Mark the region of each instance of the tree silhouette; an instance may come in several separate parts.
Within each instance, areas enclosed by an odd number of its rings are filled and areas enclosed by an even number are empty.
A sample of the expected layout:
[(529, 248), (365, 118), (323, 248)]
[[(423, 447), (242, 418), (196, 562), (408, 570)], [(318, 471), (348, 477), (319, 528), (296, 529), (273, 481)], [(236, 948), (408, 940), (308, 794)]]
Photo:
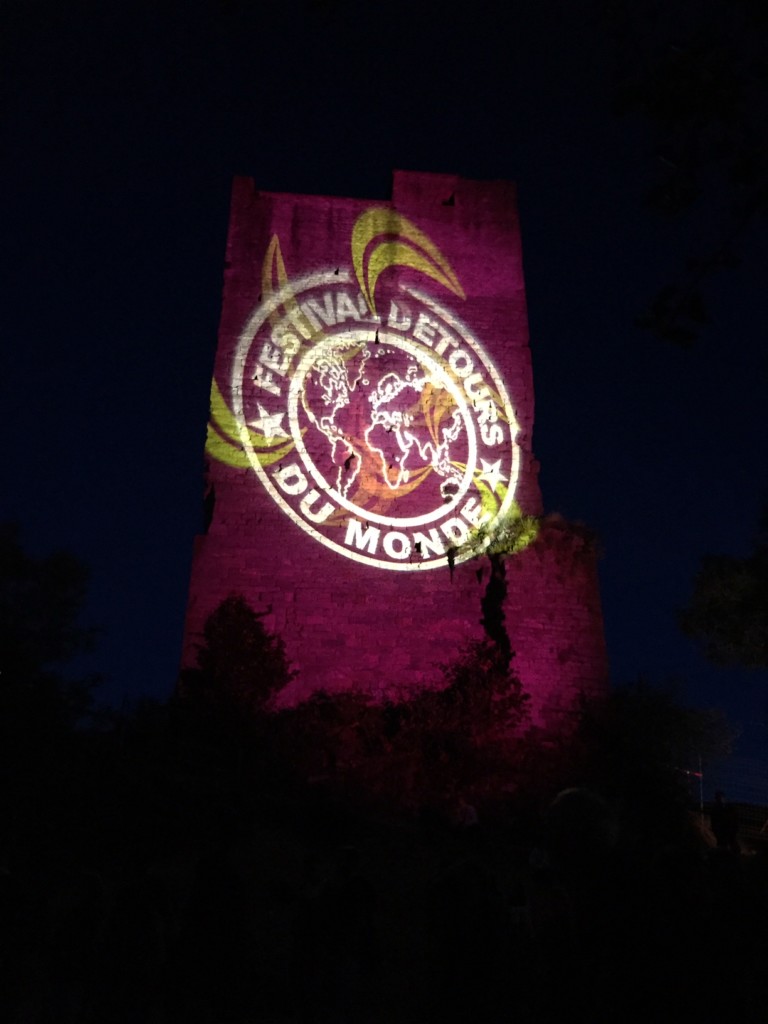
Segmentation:
[(74, 679), (64, 674), (64, 666), (78, 656), (93, 649), (96, 631), (81, 625), (79, 620), (87, 592), (89, 573), (87, 567), (67, 552), (56, 552), (44, 558), (35, 558), (23, 551), (18, 524), (0, 523), (0, 692), (7, 718), (14, 707), (19, 714), (24, 706), (37, 720), (47, 715), (58, 720), (61, 725), (72, 725), (89, 710), (95, 679)]
[(768, 506), (763, 512), (764, 524), (751, 553), (743, 558), (721, 555), (704, 556), (695, 579), (692, 596), (688, 606), (680, 614), (680, 625), (685, 633), (699, 642), (706, 657), (715, 665), (762, 669), (768, 668)]
[(293, 677), (286, 655), (283, 640), (268, 633), (263, 624), (264, 613), (254, 611), (242, 596), (233, 594), (222, 602), (209, 617), (204, 628), (204, 643), (197, 653), (197, 667), (182, 671), (180, 686), (182, 696), (201, 704), (230, 708), (257, 716), (270, 709), (274, 697)]

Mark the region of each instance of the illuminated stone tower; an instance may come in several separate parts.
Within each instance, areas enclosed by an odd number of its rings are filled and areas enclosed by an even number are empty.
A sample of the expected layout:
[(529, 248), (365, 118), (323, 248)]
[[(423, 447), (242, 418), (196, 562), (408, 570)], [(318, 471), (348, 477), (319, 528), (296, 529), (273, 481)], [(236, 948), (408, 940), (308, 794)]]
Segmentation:
[(605, 686), (606, 660), (594, 552), (585, 534), (558, 520), (544, 520), (532, 448), (533, 390), (515, 190), (508, 182), (479, 183), (452, 176), (395, 172), (392, 202), (263, 193), (248, 178), (234, 181), (222, 314), (206, 450), (210, 524), (196, 545), (186, 626), (184, 661), (191, 664), (206, 618), (229, 593), (241, 593), (283, 640), (297, 675), (283, 697), (297, 701), (317, 690), (362, 689), (378, 696), (394, 696), (440, 682), (440, 666), (457, 656), (467, 641), (483, 637), (481, 604), (491, 571), (486, 546), (502, 541), (507, 547), (505, 619), (519, 677), (531, 695), (535, 721), (556, 726), (578, 694)]

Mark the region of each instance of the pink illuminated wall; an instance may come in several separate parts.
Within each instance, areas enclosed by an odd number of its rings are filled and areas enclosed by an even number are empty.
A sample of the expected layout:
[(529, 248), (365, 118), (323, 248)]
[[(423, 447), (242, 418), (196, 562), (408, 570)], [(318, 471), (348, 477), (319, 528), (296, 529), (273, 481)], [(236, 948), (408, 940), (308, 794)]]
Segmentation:
[(477, 183), (450, 176), (396, 172), (391, 203), (259, 192), (247, 178), (234, 183), (225, 277), (224, 301), (212, 390), (206, 457), (213, 520), (195, 550), (185, 637), (184, 663), (192, 662), (206, 617), (230, 592), (242, 593), (256, 610), (269, 610), (265, 625), (282, 636), (297, 675), (283, 699), (300, 700), (316, 689), (361, 688), (377, 695), (395, 696), (440, 681), (439, 665), (457, 656), (466, 641), (483, 637), (481, 602), (490, 569), (483, 551), (504, 535), (514, 538), (507, 561), (506, 625), (516, 654), (515, 668), (530, 693), (536, 720), (555, 723), (579, 693), (604, 686), (606, 663), (594, 554), (585, 536), (558, 520), (539, 519), (542, 509), (532, 448), (533, 390), (515, 190), (509, 183)]

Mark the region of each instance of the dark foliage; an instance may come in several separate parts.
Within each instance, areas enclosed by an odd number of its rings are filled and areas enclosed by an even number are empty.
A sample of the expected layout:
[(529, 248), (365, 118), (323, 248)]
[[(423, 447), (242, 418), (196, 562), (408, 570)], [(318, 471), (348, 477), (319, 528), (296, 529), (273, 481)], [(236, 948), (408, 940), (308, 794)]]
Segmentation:
[[(50, 683), (64, 686), (60, 672), (65, 663), (93, 648), (96, 630), (81, 626), (79, 619), (86, 596), (89, 573), (86, 567), (68, 552), (59, 552), (36, 560), (22, 549), (19, 528), (15, 523), (0, 523), (0, 684), (4, 688)], [(71, 685), (67, 691), (73, 696), (82, 692), (82, 686)]]
[(581, 781), (613, 800), (618, 800), (643, 818), (645, 824), (663, 808), (687, 808), (690, 804), (690, 774), (712, 758), (728, 753), (731, 736), (724, 718), (717, 712), (685, 708), (669, 694), (642, 682), (616, 689), (604, 698), (585, 703), (573, 743), (572, 768), (581, 773)]
[[(584, 707), (580, 726), (570, 739), (519, 733), (526, 723), (527, 698), (491, 640), (475, 645), (444, 671), (444, 687), (381, 706), (356, 693), (320, 694), (292, 710), (272, 711), (275, 692), (290, 677), (280, 643), (266, 633), (261, 617), (235, 598), (214, 617), (192, 686), (165, 705), (145, 703), (101, 730), (69, 730), (52, 757), (27, 760), (4, 814), (13, 827), (0, 886), (3, 982), (0, 1008), (9, 1019), (210, 1021), (369, 1019), (507, 1020), (511, 1006), (521, 1022), (568, 1016), (575, 1002), (589, 1006), (592, 1020), (647, 1020), (669, 1005), (675, 1020), (704, 1019), (710, 1002), (744, 1020), (763, 1000), (758, 981), (768, 942), (764, 924), (765, 874), (748, 877), (737, 859), (705, 862), (701, 840), (692, 832), (679, 767), (715, 749), (713, 722), (640, 685)], [(680, 948), (691, 953), (696, 973), (679, 970)], [(478, 809), (477, 827), (451, 812)], [(232, 645), (249, 659), (239, 669)]]
[(441, 804), (458, 791), (487, 789), (508, 776), (519, 751), (512, 738), (526, 719), (528, 698), (492, 643), (485, 641), (470, 646), (459, 661), (444, 667), (445, 686), (396, 701), (377, 704), (362, 694), (347, 691), (333, 694), (318, 692), (308, 700), (273, 717), (270, 729), (271, 749), (278, 758), (293, 765), (303, 778), (321, 783), (360, 802), (377, 802), (402, 809)]
[(95, 631), (80, 624), (80, 616), (87, 590), (88, 570), (73, 556), (62, 551), (40, 559), (28, 555), (22, 548), (18, 526), (3, 523), (0, 527), (0, 760), (10, 793), (26, 765), (39, 766), (54, 759), (60, 744), (67, 742), (71, 729), (85, 720), (91, 711), (93, 691), (99, 680), (70, 674), (70, 662), (93, 648)]
[(646, 192), (647, 206), (664, 217), (676, 219), (701, 214), (714, 232), (707, 248), (692, 255), (675, 281), (664, 286), (637, 322), (672, 344), (691, 345), (709, 319), (703, 292), (715, 275), (738, 265), (746, 236), (764, 217), (768, 207), (768, 72), (764, 56), (768, 42), (768, 17), (765, 4), (750, 1), (702, 3), (691, 0), (664, 5), (646, 1), (603, 4), (603, 21), (616, 53), (616, 107), (618, 112), (643, 116), (651, 129), (656, 157), (654, 180)]
[(483, 615), (481, 622), (489, 639), (495, 646), (499, 662), (497, 668), (506, 672), (509, 668), (512, 655), (511, 646), (505, 623), (504, 602), (507, 594), (506, 567), (503, 553), (489, 554), (490, 568), (490, 576), (481, 603)]
[[(699, 642), (706, 657), (716, 665), (761, 669), (768, 669), (768, 529), (764, 528), (755, 543), (752, 553), (744, 558), (720, 555), (704, 556), (694, 582), (693, 592), (689, 605), (680, 614), (679, 621), (684, 632)], [(764, 514), (768, 528), (768, 510)]]
[(529, 698), (509, 666), (507, 654), (488, 640), (469, 645), (460, 659), (442, 668), (446, 684), (443, 688), (422, 692), (399, 705), (389, 705), (390, 721), (398, 723), (398, 729), (392, 728), (389, 743), (393, 755), (410, 768), (411, 800), (416, 803), (438, 802), (451, 794), (469, 789), (478, 792), (500, 785), (511, 772), (517, 756), (515, 737), (527, 719)]
[(689, 605), (680, 615), (680, 625), (684, 632), (700, 643), (706, 657), (716, 665), (763, 669), (768, 668), (768, 548), (745, 558), (726, 556), (705, 556), (695, 579), (693, 594)]
[(260, 763), (262, 770), (281, 777), (288, 773), (296, 782), (321, 784), (360, 800), (384, 801), (392, 806), (417, 806), (447, 799), (447, 795), (470, 786), (482, 788), (509, 771), (516, 751), (510, 740), (526, 719), (528, 698), (509, 666), (508, 645), (487, 640), (471, 645), (457, 662), (444, 667), (444, 686), (395, 701), (375, 702), (359, 692), (317, 693), (297, 706), (275, 710), (274, 698), (292, 678), (282, 642), (265, 631), (262, 615), (252, 610), (241, 597), (232, 596), (212, 614), (205, 626), (205, 642), (198, 655), (198, 667), (183, 672), (173, 713), (190, 735), (197, 731), (197, 746), (214, 745), (223, 760), (234, 758), (242, 765)]
[(292, 675), (281, 639), (268, 633), (263, 624), (263, 613), (255, 612), (240, 595), (230, 595), (209, 617), (204, 628), (204, 643), (198, 651), (196, 668), (184, 670), (180, 681), (181, 691), (188, 699), (204, 705), (234, 708), (243, 713), (257, 715), (268, 709), (274, 697), (290, 680)]

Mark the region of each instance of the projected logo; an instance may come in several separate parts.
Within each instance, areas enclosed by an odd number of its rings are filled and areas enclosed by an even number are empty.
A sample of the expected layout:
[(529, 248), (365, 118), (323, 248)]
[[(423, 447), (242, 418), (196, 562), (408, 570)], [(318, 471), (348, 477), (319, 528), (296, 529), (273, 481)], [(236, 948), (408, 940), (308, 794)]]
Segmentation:
[(460, 561), (474, 553), (473, 539), (491, 537), (494, 522), (515, 513), (514, 495), (519, 471), (516, 421), (504, 384), (477, 338), (456, 313), (431, 293), (434, 285), (463, 301), (463, 288), (444, 256), (421, 230), (391, 209), (373, 208), (356, 220), (351, 239), (351, 265), (288, 278), (277, 237), (270, 242), (262, 270), (262, 300), (241, 333), (232, 368), (228, 403), (214, 381), (207, 451), (228, 464), (252, 469), (270, 495), (292, 521), (325, 546), (359, 562), (391, 570), (422, 570)]

